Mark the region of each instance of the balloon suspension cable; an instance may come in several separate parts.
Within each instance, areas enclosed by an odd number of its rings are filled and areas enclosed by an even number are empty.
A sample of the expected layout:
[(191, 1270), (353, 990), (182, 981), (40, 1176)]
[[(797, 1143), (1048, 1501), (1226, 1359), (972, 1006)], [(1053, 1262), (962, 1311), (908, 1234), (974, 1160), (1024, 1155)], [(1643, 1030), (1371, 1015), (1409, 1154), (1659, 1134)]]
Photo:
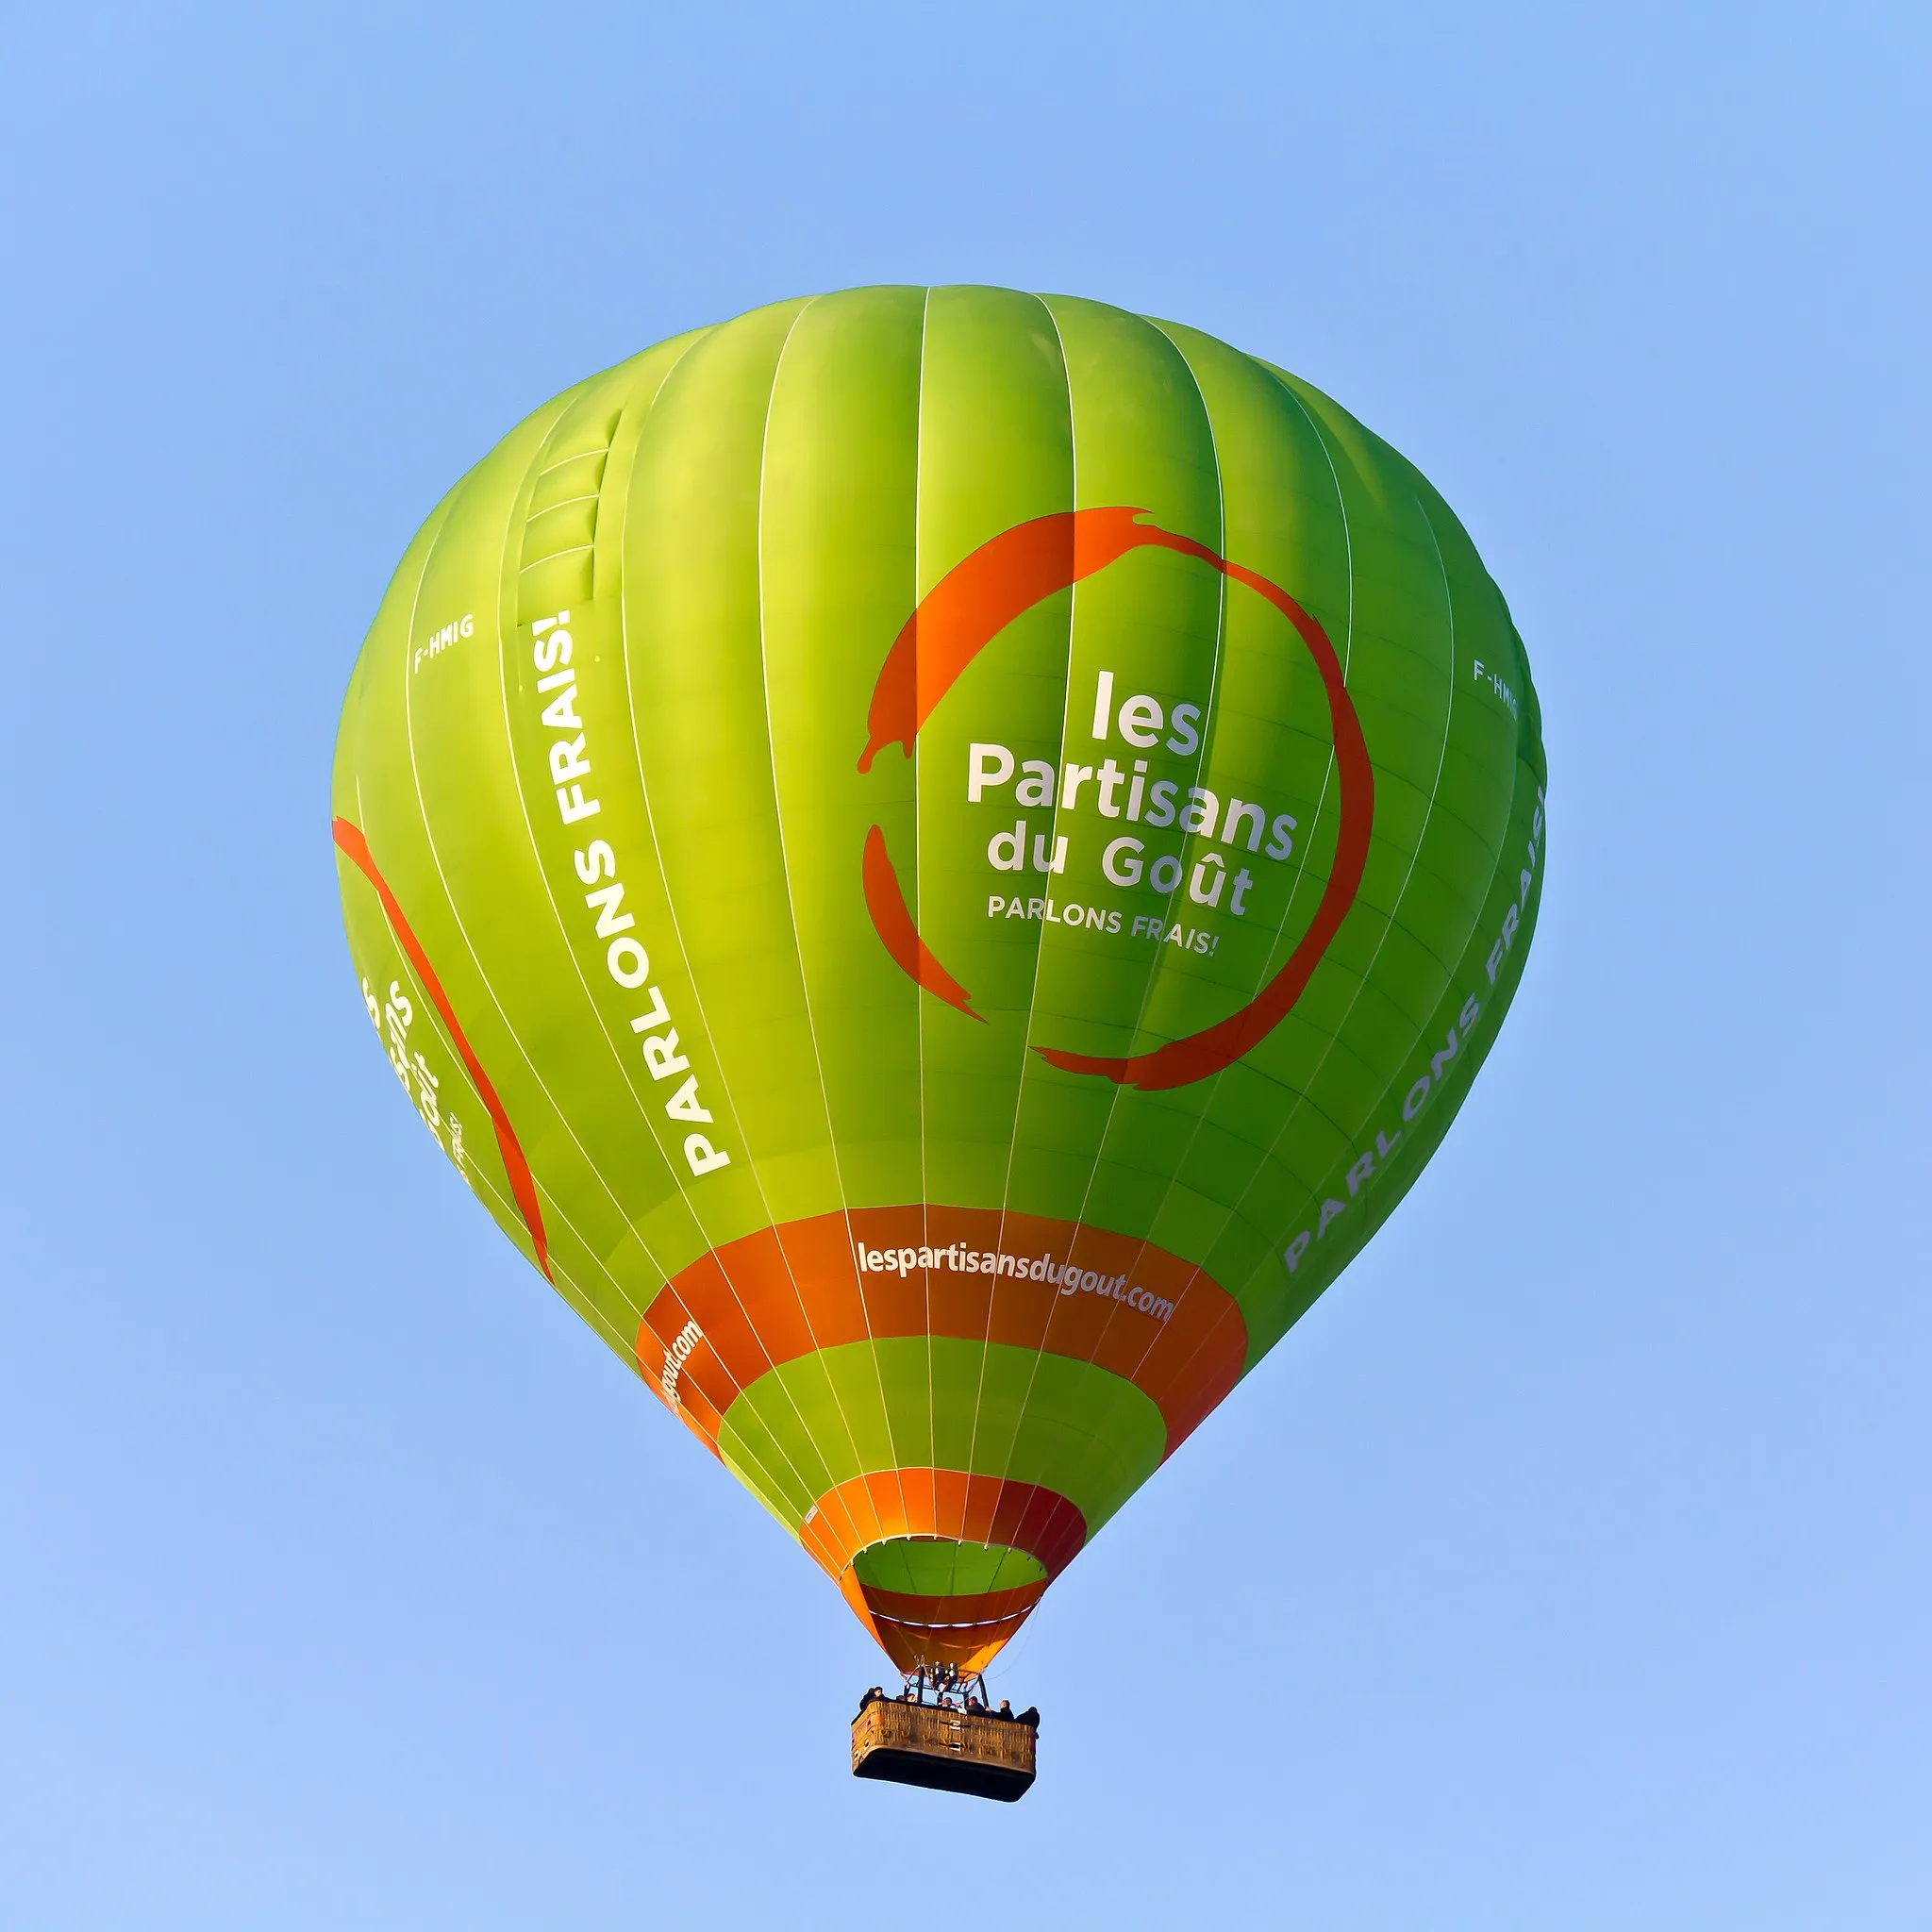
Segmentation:
[(958, 1710), (985, 1712), (989, 1708), (984, 1672), (962, 1671), (950, 1663), (936, 1663), (902, 1671), (904, 1688), (900, 1701)]

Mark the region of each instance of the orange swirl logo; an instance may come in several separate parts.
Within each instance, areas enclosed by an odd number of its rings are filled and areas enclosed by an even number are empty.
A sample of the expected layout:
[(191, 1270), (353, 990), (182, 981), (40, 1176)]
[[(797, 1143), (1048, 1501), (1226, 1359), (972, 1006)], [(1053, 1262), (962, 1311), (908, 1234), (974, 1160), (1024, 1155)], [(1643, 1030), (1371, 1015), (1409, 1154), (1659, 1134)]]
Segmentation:
[[(1307, 934), (1256, 998), (1216, 1024), (1146, 1053), (1103, 1058), (1041, 1046), (1034, 1050), (1054, 1066), (1146, 1090), (1173, 1090), (1219, 1073), (1263, 1040), (1293, 1008), (1356, 898), (1366, 860), (1374, 816), (1374, 777), (1363, 736), (1335, 649), (1320, 623), (1274, 582), (1186, 537), (1141, 520), (1147, 512), (1127, 506), (1055, 513), (1016, 525), (980, 546), (945, 575), (917, 606), (890, 650), (876, 680), (868, 713), (868, 741), (858, 765), (863, 774), (885, 746), (897, 742), (910, 758), (920, 731), (962, 672), (1006, 625), (1051, 594), (1097, 573), (1138, 547), (1162, 547), (1199, 560), (1265, 599), (1291, 622), (1311, 656), (1326, 694), (1340, 783), (1341, 820), (1333, 869)], [(865, 899), (875, 930), (891, 957), (917, 984), (974, 1020), (970, 994), (929, 950), (910, 914), (880, 825), (873, 824), (865, 839), (862, 872)]]

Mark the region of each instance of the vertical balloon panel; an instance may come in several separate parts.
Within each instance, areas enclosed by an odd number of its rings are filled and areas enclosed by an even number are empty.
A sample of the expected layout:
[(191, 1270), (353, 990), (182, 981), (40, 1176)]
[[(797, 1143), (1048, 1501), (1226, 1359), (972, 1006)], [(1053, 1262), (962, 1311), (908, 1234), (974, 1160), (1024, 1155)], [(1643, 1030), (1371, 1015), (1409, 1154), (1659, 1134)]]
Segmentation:
[[(1059, 591), (1022, 613), (968, 666), (937, 706), (918, 741), (918, 841), (891, 838), (894, 853), (916, 850), (919, 926), (941, 959), (953, 961), (982, 1024), (927, 996), (921, 1007), (925, 1197), (941, 1202), (997, 1207), (1007, 1199), (1042, 939), (1040, 920), (991, 918), (989, 900), (1044, 897), (1053, 879), (1052, 806), (1020, 805), (976, 808), (967, 805), (973, 744), (1005, 745), (1019, 767), (1030, 761), (1057, 771), (1064, 713), (1071, 593)], [(918, 600), (1001, 532), (1072, 508), (1074, 456), (1066, 369), (1051, 311), (1039, 298), (1002, 291), (933, 289), (928, 297), (924, 330), (917, 487)], [(873, 765), (874, 776), (895, 770), (900, 754), (888, 748)], [(870, 670), (875, 678), (892, 635), (876, 638)]]

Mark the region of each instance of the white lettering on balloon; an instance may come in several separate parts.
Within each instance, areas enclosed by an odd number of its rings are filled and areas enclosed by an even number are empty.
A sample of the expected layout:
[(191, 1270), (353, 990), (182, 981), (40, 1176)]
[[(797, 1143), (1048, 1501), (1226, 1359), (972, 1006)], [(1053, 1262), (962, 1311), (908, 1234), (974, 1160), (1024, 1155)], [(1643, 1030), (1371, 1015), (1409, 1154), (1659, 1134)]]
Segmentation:
[[(1336, 1185), (1347, 1198), (1326, 1192), (1312, 1225), (1295, 1232), (1281, 1255), (1288, 1274), (1294, 1276), (1313, 1245), (1324, 1240), (1332, 1222), (1348, 1212), (1356, 1200), (1387, 1168), (1403, 1139), (1403, 1127), (1414, 1124), (1444, 1087), (1470, 1065), (1467, 1051), (1472, 1034), (1485, 1007), (1474, 992), (1465, 998), (1440, 1048), (1431, 1041), (1423, 1043), (1426, 1060), (1404, 1092), (1399, 1107), (1400, 1121), (1391, 1118), (1375, 1130), (1373, 1145), (1357, 1148), (1344, 1166), (1338, 1163), (1341, 1178)], [(1544, 790), (1539, 787), (1514, 896), (1504, 908), (1485, 965), (1488, 985), (1494, 986), (1521, 926), (1522, 915), (1538, 877), (1544, 826)]]
[(859, 1274), (891, 1274), (906, 1278), (919, 1271), (939, 1271), (1010, 1277), (1055, 1287), (1063, 1297), (1084, 1292), (1108, 1299), (1165, 1324), (1171, 1319), (1176, 1304), (1129, 1281), (1127, 1274), (1109, 1276), (1071, 1262), (1060, 1262), (1050, 1253), (1035, 1256), (1002, 1250), (983, 1251), (958, 1241), (945, 1245), (875, 1249), (858, 1242), (853, 1249)]
[[(679, 1034), (660, 987), (651, 982), (651, 960), (642, 941), (634, 936), (636, 915), (623, 908), (625, 892), (614, 846), (605, 838), (592, 838), (572, 856), (587, 911), (594, 914), (594, 940), (604, 942), (605, 970), (619, 988), (646, 994), (645, 1008), (628, 1021), (654, 1083), (689, 1071), (691, 1059), (679, 1052)], [(568, 608), (531, 625), (537, 693), (543, 701), (540, 721), (557, 735), (548, 746), (547, 764), (562, 823), (571, 825), (601, 814), (601, 800), (583, 789), (595, 776), (584, 721), (577, 712), (578, 682), (571, 664), (574, 646)], [(698, 1074), (691, 1072), (663, 1105), (666, 1118), (684, 1125), (713, 1125), (713, 1114), (700, 1102)], [(692, 1177), (701, 1176), (731, 1165), (731, 1155), (703, 1132), (691, 1132), (682, 1137), (682, 1154)]]

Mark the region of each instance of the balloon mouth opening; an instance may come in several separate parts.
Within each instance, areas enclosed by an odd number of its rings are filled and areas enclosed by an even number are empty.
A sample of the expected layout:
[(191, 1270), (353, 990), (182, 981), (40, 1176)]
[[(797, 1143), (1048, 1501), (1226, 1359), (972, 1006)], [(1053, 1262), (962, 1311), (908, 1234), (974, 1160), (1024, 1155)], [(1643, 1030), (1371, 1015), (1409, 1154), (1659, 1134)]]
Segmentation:
[(841, 1591), (903, 1673), (946, 1666), (967, 1674), (982, 1671), (1016, 1633), (1041, 1597), (1052, 1579), (1038, 1557), (1018, 1547), (930, 1535), (908, 1535), (885, 1538), (859, 1550), (840, 1577)]

